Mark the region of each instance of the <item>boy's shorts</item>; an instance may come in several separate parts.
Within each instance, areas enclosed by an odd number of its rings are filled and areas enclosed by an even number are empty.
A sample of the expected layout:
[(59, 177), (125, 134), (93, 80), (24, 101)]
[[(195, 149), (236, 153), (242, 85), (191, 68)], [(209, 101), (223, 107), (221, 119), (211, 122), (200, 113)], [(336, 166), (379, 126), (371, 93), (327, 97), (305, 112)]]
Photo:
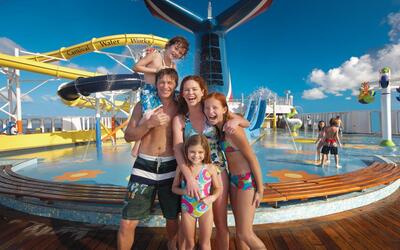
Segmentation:
[(135, 162), (128, 186), (128, 191), (125, 205), (122, 212), (122, 218), (128, 220), (140, 220), (144, 219), (150, 215), (151, 209), (157, 193), (160, 205), (164, 218), (169, 219), (177, 219), (180, 209), (180, 196), (172, 192), (172, 186), (173, 178), (160, 181), (146, 180), (139, 175), (135, 175), (135, 169), (137, 173), (143, 173), (143, 171), (150, 172), (158, 170), (158, 174), (163, 174), (164, 171), (168, 171), (172, 174), (169, 170), (175, 167), (176, 169), (176, 161), (172, 160), (164, 162), (154, 161), (147, 159), (142, 159), (143, 155), (140, 153)]
[(325, 146), (327, 145), (323, 146), (323, 147), (321, 151), (322, 154), (328, 154), (329, 152), (333, 155), (337, 155), (338, 153), (338, 148), (335, 146)]
[(142, 113), (145, 113), (149, 111), (153, 110), (162, 106), (161, 100), (160, 99), (157, 93), (157, 90), (155, 86), (151, 84), (146, 83), (140, 92), (140, 97), (142, 108)]

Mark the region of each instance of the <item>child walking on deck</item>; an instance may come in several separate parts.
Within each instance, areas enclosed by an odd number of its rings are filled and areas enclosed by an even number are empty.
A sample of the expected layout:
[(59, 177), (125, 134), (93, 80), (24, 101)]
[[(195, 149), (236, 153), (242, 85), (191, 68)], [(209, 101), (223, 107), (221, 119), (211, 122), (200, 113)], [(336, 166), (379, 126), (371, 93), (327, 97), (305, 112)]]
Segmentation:
[(316, 147), (316, 164), (318, 164), (320, 162), (321, 158), (321, 150), (324, 144), (323, 137), (324, 139), (325, 131), (325, 122), (321, 120), (318, 124), (318, 131), (319, 131), (317, 140), (315, 141)]
[(321, 167), (324, 167), (326, 164), (325, 160), (327, 160), (329, 151), (333, 156), (334, 154), (335, 158), (336, 168), (342, 168), (339, 164), (338, 146), (342, 147), (341, 146), (341, 144), (339, 136), (339, 123), (338, 119), (334, 118), (333, 117), (330, 121), (330, 125), (329, 127), (325, 129), (325, 134), (322, 140), (323, 140), (323, 145), (321, 153), (322, 153)]

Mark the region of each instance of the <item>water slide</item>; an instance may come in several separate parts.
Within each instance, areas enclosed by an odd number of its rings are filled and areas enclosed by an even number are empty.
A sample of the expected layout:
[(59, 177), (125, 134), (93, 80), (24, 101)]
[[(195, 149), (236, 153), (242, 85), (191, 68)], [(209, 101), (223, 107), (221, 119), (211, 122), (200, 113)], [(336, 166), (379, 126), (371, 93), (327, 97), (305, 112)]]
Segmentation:
[(259, 138), (260, 136), (260, 128), (265, 118), (266, 111), (267, 107), (267, 100), (260, 96), (257, 101), (255, 98), (251, 98), (244, 117), (248, 120), (250, 121), (250, 126), (245, 130), (247, 137), (250, 141), (252, 144), (254, 138)]
[(244, 118), (248, 120), (249, 122), (253, 117), (256, 105), (256, 100), (253, 99), (255, 98), (250, 98), (249, 103), (246, 110), (245, 115), (244, 113)]
[[(52, 62), (62, 60), (112, 47), (137, 44), (142, 45), (164, 47), (167, 39), (151, 35), (137, 34), (120, 34), (98, 38), (94, 38), (89, 41), (68, 47), (38, 55), (33, 55), (16, 57), (0, 53), (0, 66), (13, 68), (52, 76), (74, 80), (80, 78), (95, 77), (103, 74), (50, 64), (47, 62)], [(58, 90), (63, 89), (61, 96), (65, 104), (72, 106), (89, 108), (93, 107), (92, 103), (84, 98), (79, 97), (73, 100), (64, 99), (63, 97), (70, 97), (77, 94), (73, 91), (71, 95), (67, 95), (68, 90), (74, 91), (72, 88), (61, 85)], [(81, 79), (78, 83), (87, 93), (99, 92), (94, 83), (90, 84), (89, 90), (82, 86), (85, 84), (80, 84)], [(107, 110), (111, 110), (112, 106), (106, 101), (102, 99), (103, 107)], [(101, 80), (100, 84), (106, 92), (107, 90), (107, 83), (111, 82), (107, 80), (105, 81)], [(116, 107), (124, 107), (123, 109), (127, 111), (125, 102), (115, 102)], [(137, 82), (132, 86), (127, 87), (127, 89), (133, 89), (137, 88)], [(129, 77), (128, 81), (136, 81)], [(117, 85), (122, 87), (122, 83)], [(73, 85), (76, 85), (75, 80)], [(98, 78), (93, 78), (98, 80)]]
[(255, 115), (254, 113), (253, 118), (250, 122), (249, 130), (252, 131), (260, 128), (262, 124), (264, 121), (267, 108), (267, 100), (266, 100), (261, 97), (260, 97), (258, 101), (258, 106), (257, 104)]
[(125, 74), (107, 75), (84, 78), (78, 78), (71, 82), (60, 85), (58, 89), (58, 95), (62, 98), (68, 101), (73, 101), (77, 99), (82, 95), (84, 96), (88, 96), (93, 93), (108, 91), (122, 90), (127, 89), (131, 89), (135, 90), (144, 85), (144, 81), (141, 75), (136, 72), (132, 74)]
[(140, 45), (155, 46), (164, 48), (167, 41), (167, 39), (152, 35), (138, 34), (118, 34), (120, 35), (115, 35), (98, 38), (93, 38), (89, 41), (84, 42), (79, 44), (53, 51), (44, 53), (37, 55), (21, 56), (21, 58), (32, 60), (39, 62), (50, 62), (57, 61), (63, 59), (70, 59), (74, 57), (96, 51), (102, 50), (108, 48), (119, 46), (130, 45)]

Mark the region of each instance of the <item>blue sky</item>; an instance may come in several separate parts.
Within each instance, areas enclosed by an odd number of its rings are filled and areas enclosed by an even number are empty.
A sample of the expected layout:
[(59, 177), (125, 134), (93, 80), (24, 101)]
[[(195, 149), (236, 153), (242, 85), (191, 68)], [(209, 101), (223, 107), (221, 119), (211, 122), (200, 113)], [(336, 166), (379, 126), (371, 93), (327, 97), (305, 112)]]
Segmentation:
[[(378, 70), (384, 66), (391, 66), (393, 78), (400, 77), (400, 48), (398, 32), (400, 31), (400, 0), (373, 1), (353, 0), (322, 1), (308, 0), (297, 1), (275, 0), (267, 11), (228, 33), (227, 40), (228, 63), (230, 70), (235, 97), (240, 97), (240, 93), (248, 94), (260, 87), (267, 87), (282, 96), (288, 88), (293, 93), (295, 105), (303, 107), (299, 111), (309, 112), (346, 111), (364, 109), (379, 109), (380, 95), (373, 104), (367, 105), (358, 104), (355, 94), (361, 82), (367, 80), (375, 80), (379, 77)], [(0, 52), (9, 54), (15, 46), (31, 52), (43, 52), (50, 51), (87, 41), (94, 37), (130, 33), (152, 34), (167, 38), (182, 34), (194, 45), (192, 34), (152, 16), (142, 1), (129, 0), (99, 1), (0, 0), (1, 15)], [(67, 107), (56, 97), (57, 86), (65, 80), (61, 80), (48, 83), (28, 95), (23, 103), (23, 115), (30, 116), (77, 115), (93, 115), (94, 111)], [(127, 73), (111, 60), (96, 54), (92, 54), (73, 59), (64, 65), (93, 71), (105, 70), (117, 73)], [(173, 0), (177, 3), (201, 16), (206, 16), (208, 0)], [(29, 80), (22, 83), (22, 91), (26, 92), (40, 82), (30, 80), (50, 78), (46, 76), (22, 72), (21, 79)], [(189, 54), (178, 66), (180, 77), (193, 73), (193, 52)], [(214, 15), (230, 6), (233, 1), (221, 0), (213, 0)], [(400, 104), (393, 97), (393, 108), (400, 109)], [(0, 75), (0, 88), (5, 86), (5, 77)], [(6, 117), (2, 112), (0, 117)]]

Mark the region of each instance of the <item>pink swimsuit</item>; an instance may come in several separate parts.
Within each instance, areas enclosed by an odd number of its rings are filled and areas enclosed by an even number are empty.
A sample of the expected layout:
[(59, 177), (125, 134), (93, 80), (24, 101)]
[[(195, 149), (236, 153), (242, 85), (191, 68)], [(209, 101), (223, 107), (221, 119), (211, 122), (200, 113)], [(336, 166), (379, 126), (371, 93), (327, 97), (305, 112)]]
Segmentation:
[[(187, 195), (183, 195), (181, 199), (181, 206), (182, 212), (188, 212), (193, 217), (197, 218), (203, 215), (209, 208), (209, 206), (200, 201), (198, 201), (195, 197), (191, 197)], [(209, 196), (212, 182), (211, 174), (210, 173), (204, 164), (196, 177), (196, 179), (200, 188), (201, 194), (201, 199)], [(182, 188), (186, 188), (186, 183), (182, 180)]]

